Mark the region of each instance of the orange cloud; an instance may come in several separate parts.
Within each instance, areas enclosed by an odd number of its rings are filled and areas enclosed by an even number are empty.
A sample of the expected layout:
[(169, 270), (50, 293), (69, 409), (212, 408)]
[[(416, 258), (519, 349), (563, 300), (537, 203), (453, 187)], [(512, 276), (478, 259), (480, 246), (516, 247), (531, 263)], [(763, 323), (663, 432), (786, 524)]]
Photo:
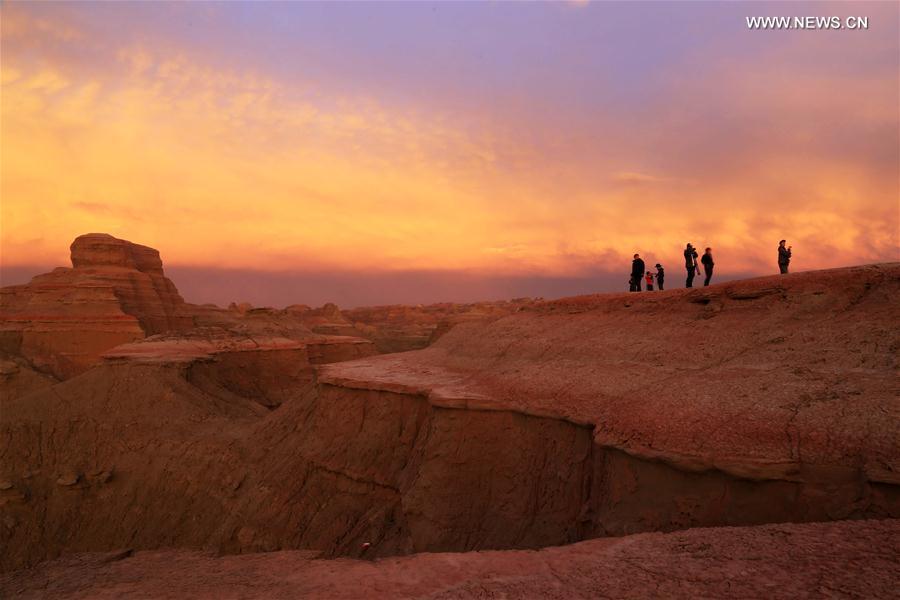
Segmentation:
[[(527, 121), (513, 109), (506, 119), (448, 112), (433, 106), (404, 107), (373, 95), (347, 95), (311, 81), (284, 81), (262, 71), (221, 69), (184, 48), (144, 42), (103, 48), (98, 57), (81, 60), (69, 51), (89, 38), (65, 22), (29, 18), (26, 10), (4, 7), (2, 81), (2, 261), (64, 263), (69, 240), (86, 231), (104, 231), (160, 248), (168, 263), (274, 270), (301, 267), (369, 270), (418, 269), (577, 273), (596, 261), (618, 270), (634, 251), (675, 262), (685, 241), (716, 246), (720, 262), (738, 270), (771, 270), (772, 245), (784, 236), (792, 239), (800, 264), (806, 268), (897, 258), (897, 149), (877, 147), (897, 131), (896, 76), (880, 71), (850, 74), (842, 84), (827, 72), (787, 73), (772, 59), (715, 65), (661, 83), (664, 102), (638, 107), (628, 115), (597, 115), (567, 131), (551, 123)], [(865, 156), (885, 156), (882, 163), (856, 158), (844, 145), (857, 145)], [(828, 127), (851, 118), (853, 127)]]

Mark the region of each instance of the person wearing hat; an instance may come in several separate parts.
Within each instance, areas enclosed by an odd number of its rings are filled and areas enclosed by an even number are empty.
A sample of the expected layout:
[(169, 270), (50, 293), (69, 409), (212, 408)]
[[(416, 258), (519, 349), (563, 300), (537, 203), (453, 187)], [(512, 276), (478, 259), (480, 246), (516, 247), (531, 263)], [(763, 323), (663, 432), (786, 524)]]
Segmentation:
[(663, 291), (664, 289), (664, 270), (661, 264), (657, 263), (655, 266), (657, 270), (656, 277), (657, 284), (658, 286), (658, 290)]
[(685, 267), (687, 271), (686, 288), (691, 288), (695, 274), (698, 272), (698, 267), (697, 262), (698, 254), (691, 243), (687, 243), (686, 247), (684, 251)]
[(786, 240), (780, 240), (778, 250), (778, 263), (781, 274), (787, 274), (792, 252), (791, 250), (792, 246), (785, 247)]

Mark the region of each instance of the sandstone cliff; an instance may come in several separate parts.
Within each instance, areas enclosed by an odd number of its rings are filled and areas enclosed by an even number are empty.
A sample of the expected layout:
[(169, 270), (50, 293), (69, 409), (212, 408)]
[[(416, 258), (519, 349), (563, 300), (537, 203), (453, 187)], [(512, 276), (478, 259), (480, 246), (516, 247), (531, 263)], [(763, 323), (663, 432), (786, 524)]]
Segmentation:
[[(323, 335), (334, 331), (311, 331), (305, 314), (290, 310), (254, 309), (248, 306), (231, 310), (188, 304), (182, 299), (172, 281), (165, 277), (159, 251), (105, 234), (80, 235), (70, 246), (72, 268), (60, 268), (36, 277), (26, 285), (0, 288), (0, 394), (10, 398), (25, 395), (52, 382), (73, 377), (100, 363), (106, 352), (124, 344), (114, 355), (149, 358), (152, 354), (158, 362), (183, 360), (193, 352), (193, 360), (219, 367), (223, 377), (242, 377), (249, 381), (269, 370), (268, 363), (295, 353), (293, 366), (280, 365), (273, 369), (300, 370), (306, 382), (312, 379), (312, 365), (374, 354), (374, 345), (357, 337)], [(260, 393), (257, 400), (271, 407), (281, 400)], [(255, 367), (247, 366), (251, 356), (269, 350), (265, 361), (258, 359)], [(324, 315), (328, 318), (341, 318), (336, 306)], [(128, 345), (148, 338), (149, 344)], [(344, 332), (352, 335), (359, 332), (351, 327)]]
[(35, 277), (29, 284), (0, 288), (0, 351), (24, 357), (35, 367), (58, 378), (72, 377), (97, 363), (102, 352), (114, 346), (166, 331), (187, 329), (193, 326), (192, 318), (184, 312), (184, 302), (171, 281), (164, 275), (159, 254), (156, 250), (103, 234), (87, 234), (77, 238), (71, 245), (72, 268), (58, 268), (49, 273)]
[(237, 350), (236, 358), (260, 356), (240, 352), (244, 343), (301, 353), (274, 338), (249, 336), (250, 342), (187, 340), (177, 353), (167, 335), (110, 353), (107, 363), (53, 387), (7, 403), (0, 418), (0, 564), (9, 569), (71, 552), (170, 547), (208, 548), (231, 553), (307, 548), (329, 555), (359, 555), (362, 542), (371, 542), (370, 557), (417, 552), (541, 547), (601, 536), (713, 526), (900, 516), (897, 379), (899, 264), (890, 264), (792, 275), (653, 294), (589, 296), (542, 303), (488, 323), (458, 325), (425, 350), (319, 366), (315, 383), (300, 371), (277, 372), (297, 362), (249, 359), (243, 375), (216, 357)]

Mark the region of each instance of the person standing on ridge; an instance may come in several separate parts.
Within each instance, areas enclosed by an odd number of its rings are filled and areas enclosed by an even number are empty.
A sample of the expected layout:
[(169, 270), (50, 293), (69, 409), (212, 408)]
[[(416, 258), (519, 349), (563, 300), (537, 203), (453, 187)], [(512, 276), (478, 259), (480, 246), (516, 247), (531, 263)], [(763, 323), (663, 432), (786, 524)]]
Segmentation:
[(658, 262), (655, 266), (657, 270), (656, 277), (658, 288), (658, 290), (663, 291), (664, 289), (664, 269)]
[(641, 280), (644, 275), (645, 269), (645, 264), (638, 254), (634, 254), (631, 273), (632, 281), (632, 287), (631, 291), (640, 292), (641, 290)]
[(704, 286), (709, 286), (713, 273), (714, 262), (713, 257), (711, 253), (711, 248), (707, 247), (704, 254), (701, 259), (703, 266), (705, 274)]
[(788, 274), (788, 269), (792, 254), (792, 246), (785, 247), (786, 240), (780, 240), (778, 250), (778, 263), (781, 274)]
[(649, 271), (647, 271), (645, 275), (645, 279), (647, 286), (647, 291), (653, 291), (653, 274)]
[(686, 288), (691, 288), (695, 274), (698, 269), (697, 261), (698, 255), (696, 249), (688, 242), (684, 251), (685, 267), (687, 271)]

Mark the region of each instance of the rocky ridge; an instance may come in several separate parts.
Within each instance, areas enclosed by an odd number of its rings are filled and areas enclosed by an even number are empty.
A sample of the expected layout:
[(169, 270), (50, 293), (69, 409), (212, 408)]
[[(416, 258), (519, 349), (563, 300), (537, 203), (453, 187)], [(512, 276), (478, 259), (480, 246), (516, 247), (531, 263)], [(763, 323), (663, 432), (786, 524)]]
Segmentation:
[(149, 339), (108, 355), (106, 364), (8, 405), (0, 416), (0, 495), (2, 566), (12, 569), (71, 552), (176, 547), (244, 553), (305, 547), (327, 556), (358, 556), (365, 541), (372, 557), (423, 552), (535, 548), (606, 536), (716, 526), (900, 516), (897, 473), (896, 306), (900, 265), (889, 264), (759, 279), (656, 294), (591, 296), (541, 303), (485, 324), (459, 324), (426, 350), (319, 365), (314, 382), (299, 373), (287, 389), (268, 388), (278, 377), (227, 378), (233, 369), (208, 370), (208, 364), (237, 344), (269, 344), (267, 351), (300, 351), (256, 332), (251, 341), (220, 343), (212, 333), (181, 345), (182, 360), (158, 360), (157, 350), (174, 340)]

